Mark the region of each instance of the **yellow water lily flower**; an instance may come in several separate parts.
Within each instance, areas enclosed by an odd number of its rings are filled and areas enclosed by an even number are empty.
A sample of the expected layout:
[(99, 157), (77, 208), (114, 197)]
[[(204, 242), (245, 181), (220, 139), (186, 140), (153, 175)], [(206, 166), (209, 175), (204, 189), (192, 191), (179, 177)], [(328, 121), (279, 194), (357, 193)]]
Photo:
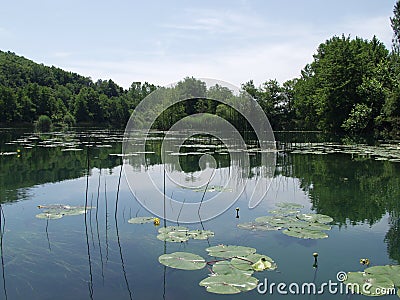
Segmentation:
[(370, 260), (367, 258), (363, 258), (361, 259), (360, 260), (360, 264), (368, 266), (370, 264)]
[(252, 265), (252, 269), (255, 271), (263, 271), (267, 269), (271, 268), (272, 264), (264, 258), (262, 258), (256, 262)]
[(154, 218), (154, 221), (153, 222), (155, 226), (159, 226), (160, 224), (160, 219), (158, 218)]

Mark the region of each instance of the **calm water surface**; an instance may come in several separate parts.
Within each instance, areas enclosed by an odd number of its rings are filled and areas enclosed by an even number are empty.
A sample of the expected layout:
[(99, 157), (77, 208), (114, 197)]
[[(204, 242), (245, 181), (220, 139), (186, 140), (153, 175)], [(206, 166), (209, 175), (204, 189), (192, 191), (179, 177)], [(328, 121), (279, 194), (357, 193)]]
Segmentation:
[[(300, 299), (360, 299), (366, 297), (357, 295), (330, 295), (327, 290), (323, 295), (280, 295), (276, 292), (262, 296), (256, 290), (232, 296), (224, 296), (208, 293), (197, 284), (209, 274), (207, 268), (196, 271), (185, 271), (167, 268), (157, 262), (160, 254), (181, 251), (193, 252), (207, 258), (206, 247), (222, 244), (251, 246), (274, 259), (278, 266), (276, 271), (256, 273), (256, 277), (262, 282), (266, 277), (270, 283), (337, 282), (336, 275), (338, 271), (361, 271), (360, 258), (369, 258), (372, 265), (398, 264), (400, 259), (400, 163), (374, 160), (370, 157), (341, 153), (323, 155), (279, 152), (275, 174), (270, 189), (263, 202), (254, 209), (247, 209), (248, 193), (244, 193), (235, 205), (218, 217), (209, 221), (187, 225), (192, 229), (208, 229), (215, 232), (215, 237), (205, 240), (190, 240), (185, 243), (165, 243), (156, 238), (158, 228), (150, 224), (134, 225), (127, 222), (130, 217), (152, 215), (135, 200), (121, 171), (121, 147), (122, 131), (91, 130), (37, 135), (24, 131), (3, 129), (0, 134), (0, 165), (1, 227), (2, 231), (1, 250), (0, 299), (256, 299), (277, 299), (282, 297)], [(238, 229), (236, 224), (253, 220), (259, 216), (268, 215), (267, 211), (275, 208), (274, 204), (283, 201), (304, 204), (303, 211), (327, 214), (334, 218), (333, 229), (328, 232), (329, 238), (321, 240), (303, 240), (287, 236), (279, 232), (255, 232)], [(36, 206), (50, 204), (85, 205), (86, 201), (95, 208), (86, 215), (66, 216), (57, 220), (42, 220), (34, 216), (42, 211)], [(160, 181), (164, 175), (159, 153), (161, 139), (155, 139), (148, 145), (145, 170)], [(229, 155), (216, 153), (211, 149), (209, 153), (214, 156), (218, 164), (217, 175), (213, 184), (218, 185), (229, 172)], [(189, 176), (198, 171), (198, 160), (195, 155), (180, 156), (183, 171)], [(179, 189), (171, 190), (177, 198), (201, 197), (201, 193)], [(255, 153), (250, 160), (255, 174), (259, 166), (258, 157)], [(313, 268), (313, 252), (319, 252), (318, 269)], [(240, 219), (235, 218), (235, 207), (240, 207)], [(155, 190), (149, 189), (146, 193), (150, 199)], [(393, 298), (397, 296), (385, 296), (380, 299)]]

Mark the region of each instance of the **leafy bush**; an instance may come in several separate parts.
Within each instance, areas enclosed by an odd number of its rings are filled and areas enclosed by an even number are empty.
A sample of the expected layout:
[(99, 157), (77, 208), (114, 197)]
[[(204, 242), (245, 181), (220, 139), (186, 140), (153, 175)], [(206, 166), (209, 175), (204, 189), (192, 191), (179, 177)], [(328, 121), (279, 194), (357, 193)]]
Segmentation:
[(63, 119), (63, 123), (69, 127), (75, 125), (76, 121), (72, 114), (71, 113), (67, 113), (64, 117)]
[(50, 131), (52, 123), (51, 118), (46, 115), (40, 115), (38, 119), (35, 123), (36, 130), (45, 132), (46, 131)]
[(368, 125), (371, 119), (372, 109), (366, 105), (364, 104), (356, 104), (351, 111), (349, 117), (343, 122), (342, 127), (343, 128), (348, 132), (353, 133), (359, 133), (365, 129)]

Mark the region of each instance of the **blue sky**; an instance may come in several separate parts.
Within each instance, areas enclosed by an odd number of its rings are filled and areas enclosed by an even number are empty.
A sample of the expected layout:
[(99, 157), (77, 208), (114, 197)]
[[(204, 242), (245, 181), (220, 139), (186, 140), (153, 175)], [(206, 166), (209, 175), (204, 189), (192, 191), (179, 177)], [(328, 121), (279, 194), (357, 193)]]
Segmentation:
[(52, 0), (24, 1), (3, 1), (0, 7), (0, 50), (10, 51), (46, 65), (52, 65), (90, 77), (94, 80), (101, 79), (111, 79), (127, 89), (133, 81), (147, 81), (161, 86), (190, 76), (223, 80), (238, 86), (252, 78), (257, 85), (269, 79), (276, 79), (281, 82), (299, 76), (301, 69), (312, 60), (312, 56), (320, 43), (333, 36), (342, 34), (371, 39), (374, 34), (390, 48), (392, 34), (389, 20), (396, 0), (287, 0), (173, 1), (102, 1), (76, 0), (60, 1)]

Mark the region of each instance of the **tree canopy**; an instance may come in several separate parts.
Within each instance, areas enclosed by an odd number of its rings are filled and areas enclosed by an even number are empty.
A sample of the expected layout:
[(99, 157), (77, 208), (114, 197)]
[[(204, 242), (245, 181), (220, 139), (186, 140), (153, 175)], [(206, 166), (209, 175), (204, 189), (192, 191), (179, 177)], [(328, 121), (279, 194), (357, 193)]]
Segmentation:
[[(390, 50), (374, 35), (370, 41), (359, 37), (341, 36), (334, 36), (319, 45), (312, 61), (303, 68), (299, 77), (287, 81), (281, 84), (274, 79), (269, 79), (257, 87), (252, 80), (242, 84), (242, 89), (251, 95), (265, 112), (274, 130), (318, 130), (331, 133), (363, 134), (368, 135), (373, 134), (385, 137), (400, 137), (400, 0), (394, 6), (393, 15), (390, 19), (393, 31), (393, 43)], [(111, 80), (99, 80), (94, 82), (89, 78), (54, 67), (44, 66), (10, 52), (0, 52), (0, 123), (33, 122), (43, 115), (50, 117), (53, 123), (83, 123), (110, 124), (115, 126), (124, 127), (134, 109), (144, 98), (157, 88), (154, 84), (135, 82), (126, 90)], [(160, 129), (167, 129), (180, 119), (192, 114), (203, 113), (214, 114), (225, 118), (241, 130), (247, 130), (248, 124), (230, 107), (215, 100), (222, 99), (236, 101), (230, 90), (218, 85), (207, 88), (204, 82), (187, 77), (176, 85), (176, 89), (171, 89), (169, 96), (188, 99), (183, 103), (175, 104), (164, 112), (152, 127)], [(193, 92), (197, 95), (196, 100), (192, 97)]]

